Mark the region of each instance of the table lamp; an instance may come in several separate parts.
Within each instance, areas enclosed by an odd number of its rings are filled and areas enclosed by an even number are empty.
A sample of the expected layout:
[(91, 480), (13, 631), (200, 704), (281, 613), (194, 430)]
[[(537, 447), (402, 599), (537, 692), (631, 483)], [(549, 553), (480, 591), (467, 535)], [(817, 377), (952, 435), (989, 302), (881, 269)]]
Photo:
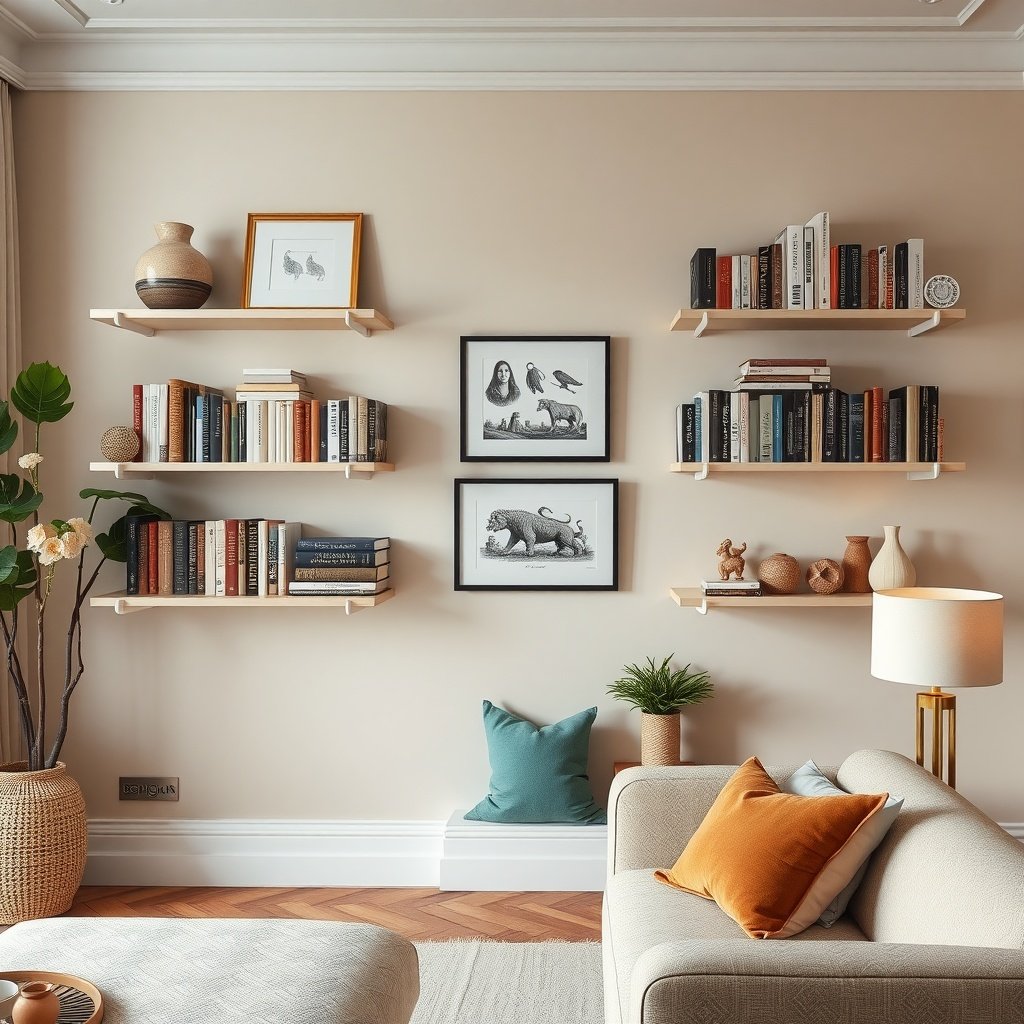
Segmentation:
[(942, 779), (943, 714), (948, 726), (947, 784), (955, 789), (956, 735), (956, 697), (941, 688), (999, 685), (1003, 678), (1003, 596), (996, 593), (963, 589), (911, 587), (880, 591), (873, 594), (871, 672), (875, 678), (921, 686), (930, 686), (930, 690), (917, 693), (916, 758), (918, 765), (924, 766), (925, 712), (931, 713), (931, 772)]

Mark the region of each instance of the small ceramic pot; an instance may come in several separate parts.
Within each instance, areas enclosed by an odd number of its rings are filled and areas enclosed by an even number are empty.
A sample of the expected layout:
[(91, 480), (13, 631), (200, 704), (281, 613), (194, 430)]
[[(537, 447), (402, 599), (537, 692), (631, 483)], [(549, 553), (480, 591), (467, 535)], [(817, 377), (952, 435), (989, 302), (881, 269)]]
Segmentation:
[(191, 309), (201, 307), (211, 294), (213, 280), (212, 269), (206, 257), (190, 244), (193, 227), (179, 222), (162, 222), (154, 225), (159, 242), (141, 255), (135, 269), (135, 286), (139, 297), (148, 308), (160, 309), (165, 308)]
[(54, 1024), (58, 1019), (60, 1011), (60, 1004), (53, 985), (40, 982), (31, 982), (22, 985), (12, 1012), (12, 1024)]

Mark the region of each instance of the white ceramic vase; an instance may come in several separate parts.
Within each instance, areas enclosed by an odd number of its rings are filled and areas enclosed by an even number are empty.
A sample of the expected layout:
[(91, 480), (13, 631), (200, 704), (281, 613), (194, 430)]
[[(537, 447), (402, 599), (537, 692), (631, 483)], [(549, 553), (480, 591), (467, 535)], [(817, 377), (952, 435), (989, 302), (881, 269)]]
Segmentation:
[(868, 580), (873, 591), (886, 590), (907, 587), (913, 587), (916, 583), (916, 571), (911, 560), (901, 545), (899, 537), (900, 526), (884, 526), (884, 541), (868, 569)]

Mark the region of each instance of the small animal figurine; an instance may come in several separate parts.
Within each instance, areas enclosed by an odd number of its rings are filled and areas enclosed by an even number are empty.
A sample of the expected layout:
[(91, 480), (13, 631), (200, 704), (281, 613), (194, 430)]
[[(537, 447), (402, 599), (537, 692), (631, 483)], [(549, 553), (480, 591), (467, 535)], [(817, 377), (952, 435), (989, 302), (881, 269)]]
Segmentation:
[(735, 573), (735, 580), (743, 580), (743, 574), (745, 566), (745, 560), (742, 555), (748, 547), (745, 541), (740, 547), (733, 547), (731, 539), (727, 538), (720, 543), (716, 553), (720, 557), (719, 568), (719, 574), (722, 581), (728, 580), (731, 574)]

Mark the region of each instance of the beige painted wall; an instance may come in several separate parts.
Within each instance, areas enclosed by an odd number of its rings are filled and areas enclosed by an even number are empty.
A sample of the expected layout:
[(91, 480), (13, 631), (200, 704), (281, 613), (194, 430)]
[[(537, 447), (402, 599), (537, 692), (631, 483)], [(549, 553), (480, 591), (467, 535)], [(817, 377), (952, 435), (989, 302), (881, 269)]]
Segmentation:
[[(624, 663), (669, 654), (711, 670), (718, 697), (686, 717), (685, 752), (698, 761), (836, 761), (863, 745), (913, 752), (913, 690), (869, 676), (869, 610), (715, 612), (704, 618), (674, 606), (666, 591), (712, 572), (719, 539), (747, 540), (752, 552), (839, 557), (846, 533), (869, 533), (877, 549), (883, 523), (901, 523), (922, 584), (1001, 589), (1007, 596), (1006, 684), (960, 694), (960, 789), (1003, 822), (1024, 822), (1020, 749), (1024, 699), (1020, 536), (1022, 403), (1020, 285), (1024, 207), (1020, 186), (1024, 97), (1006, 94), (102, 94), (23, 94), (16, 103), (26, 357), (56, 361), (72, 376), (78, 406), (47, 444), (48, 515), (74, 515), (78, 488), (113, 484), (86, 471), (103, 427), (129, 418), (131, 383), (180, 375), (230, 387), (244, 365), (290, 365), (312, 373), (318, 392), (366, 392), (391, 403), (395, 474), (357, 483), (320, 478), (187, 476), (144, 484), (150, 495), (182, 517), (282, 516), (331, 532), (391, 534), (397, 599), (373, 612), (238, 610), (88, 614), (87, 677), (79, 691), (66, 757), (86, 788), (91, 817), (439, 819), (483, 795), (488, 772), (479, 711), (484, 696), (543, 723), (598, 704), (591, 773), (603, 799), (613, 760), (637, 756), (639, 717), (603, 696)], [(891, 476), (734, 477), (703, 482), (671, 474), (673, 407), (700, 387), (726, 387), (742, 358), (775, 353), (827, 355), (841, 388), (934, 381), (942, 387), (948, 457), (968, 460), (969, 472), (922, 484)], [(957, 277), (970, 320), (959, 328), (912, 342), (896, 334), (713, 338), (703, 343), (666, 331), (673, 312), (688, 301), (688, 258), (698, 244), (749, 252), (786, 222), (829, 208), (835, 241), (927, 240), (927, 270)], [(367, 213), (360, 301), (387, 310), (399, 328), (366, 341), (354, 335), (185, 333), (146, 340), (89, 321), (89, 307), (136, 304), (132, 270), (158, 219), (187, 220), (217, 274), (211, 306), (237, 306), (247, 212), (340, 210)], [(613, 336), (613, 445), (610, 465), (461, 465), (458, 456), (459, 335), (476, 333), (606, 333)], [(615, 594), (453, 593), (452, 479), (458, 477), (615, 475), (621, 482), (621, 591)], [(117, 774), (179, 774), (183, 799), (176, 805), (117, 804)], [(105, 590), (121, 586), (120, 571), (110, 569)]]

